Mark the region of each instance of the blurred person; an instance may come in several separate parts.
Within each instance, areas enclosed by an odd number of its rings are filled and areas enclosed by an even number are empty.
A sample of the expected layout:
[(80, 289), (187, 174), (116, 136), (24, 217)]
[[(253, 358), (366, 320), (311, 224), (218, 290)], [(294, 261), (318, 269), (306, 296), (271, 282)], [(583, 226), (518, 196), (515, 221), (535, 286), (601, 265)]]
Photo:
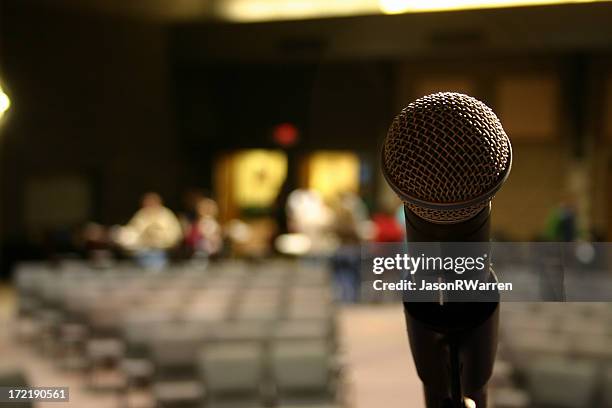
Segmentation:
[(105, 267), (111, 265), (113, 260), (113, 254), (111, 248), (111, 243), (109, 238), (109, 234), (106, 227), (100, 224), (93, 222), (89, 222), (83, 226), (80, 236), (80, 245), (83, 249), (85, 258), (91, 261), (94, 266)]
[[(399, 242), (403, 241), (405, 233), (405, 224), (402, 225), (398, 220), (397, 212), (392, 209), (383, 209), (383, 210), (373, 215), (372, 220), (374, 224), (374, 231), (373, 242)], [(403, 215), (403, 204), (401, 208)]]
[(290, 232), (289, 223), (288, 205), (289, 197), (291, 193), (291, 185), (289, 179), (286, 179), (283, 183), (275, 199), (274, 204), (272, 210), (273, 216), (277, 226), (276, 236), (275, 238), (282, 234), (286, 234)]
[(334, 234), (332, 230), (332, 226), (334, 222), (334, 213), (320, 195), (316, 191), (307, 189), (297, 189), (290, 193), (287, 202), (287, 210), (288, 228), (290, 232), (305, 235), (310, 241), (310, 247), (309, 251), (310, 255), (328, 255), (334, 251), (336, 244)]
[(185, 239), (186, 244), (192, 254), (197, 257), (203, 257), (207, 258), (218, 254), (222, 248), (223, 240), (221, 227), (217, 220), (218, 212), (218, 206), (216, 202), (209, 198), (201, 198), (194, 208), (196, 208), (195, 217), (192, 223), (187, 227)]
[[(568, 251), (572, 245), (555, 245), (544, 245), (534, 256), (534, 272), (537, 274), (541, 299), (545, 301), (560, 301), (565, 299), (565, 266), (574, 261), (575, 253)], [(577, 238), (577, 217), (573, 197), (566, 195), (559, 204), (552, 209), (547, 217), (544, 239), (553, 242), (575, 242)]]
[(334, 208), (334, 226), (333, 230), (337, 237), (339, 244), (331, 260), (335, 289), (338, 300), (347, 303), (354, 303), (359, 301), (359, 297), (361, 285), (360, 265), (361, 261), (360, 235), (358, 229), (358, 215), (354, 212), (350, 202), (341, 198)]
[(59, 261), (65, 258), (72, 259), (78, 256), (79, 249), (78, 246), (78, 230), (72, 226), (64, 226), (52, 227), (46, 228), (43, 232), (43, 246), (47, 258), (53, 261)]
[(132, 218), (127, 225), (119, 229), (117, 240), (120, 245), (133, 252), (139, 264), (149, 269), (159, 270), (164, 268), (168, 261), (168, 252), (177, 245), (182, 237), (182, 231), (180, 223), (172, 211), (164, 206), (161, 196), (153, 191), (143, 195), (141, 207)]
[(363, 199), (357, 194), (351, 191), (346, 191), (339, 194), (340, 205), (351, 213), (353, 219), (357, 224), (368, 220), (369, 215), (367, 207)]
[(372, 224), (369, 218), (369, 211), (365, 202), (361, 196), (351, 191), (346, 191), (339, 194), (339, 201), (340, 205), (351, 213), (357, 233), (362, 240), (371, 238), (372, 232)]
[(198, 204), (202, 199), (206, 198), (208, 194), (203, 190), (199, 188), (190, 188), (183, 194), (183, 211), (180, 213), (179, 218), (181, 222), (185, 227), (185, 231), (187, 226), (198, 218), (198, 213), (197, 208)]
[(559, 205), (552, 209), (547, 219), (545, 238), (550, 241), (561, 242), (574, 242), (577, 238), (577, 218), (576, 209), (573, 200), (570, 198), (565, 198)]

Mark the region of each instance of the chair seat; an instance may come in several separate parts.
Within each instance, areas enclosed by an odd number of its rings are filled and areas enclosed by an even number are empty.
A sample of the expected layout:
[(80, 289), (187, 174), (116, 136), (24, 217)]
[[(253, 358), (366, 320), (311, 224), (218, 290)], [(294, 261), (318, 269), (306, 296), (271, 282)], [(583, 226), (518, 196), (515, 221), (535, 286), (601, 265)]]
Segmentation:
[(582, 361), (563, 358), (543, 358), (533, 361), (526, 369), (528, 387), (533, 398), (534, 405), (553, 406), (561, 408), (580, 408), (589, 406), (595, 392), (597, 384), (597, 368), (595, 362)]
[(124, 344), (118, 339), (109, 338), (107, 339), (94, 339), (89, 341), (87, 345), (87, 354), (90, 358), (94, 360), (107, 359), (120, 359), (124, 352)]
[(612, 365), (609, 365), (605, 371), (603, 378), (603, 393), (602, 397), (604, 404), (604, 406), (608, 407), (612, 407)]
[(290, 402), (288, 403), (280, 403), (276, 408), (338, 408), (341, 406), (335, 403), (327, 402)]
[(155, 370), (154, 366), (150, 360), (144, 359), (132, 358), (134, 359), (127, 359), (122, 362), (122, 369), (125, 373), (129, 379), (147, 379), (152, 378)]
[(493, 390), (491, 394), (491, 398), (494, 402), (494, 406), (498, 408), (527, 408), (531, 406), (529, 397), (526, 392), (518, 389), (506, 387), (502, 387)]
[(153, 392), (157, 400), (162, 402), (175, 401), (196, 401), (204, 398), (204, 388), (200, 382), (196, 381), (169, 381), (167, 382), (158, 382), (153, 387)]
[(107, 369), (104, 368), (100, 369), (95, 369), (89, 373), (89, 385), (91, 389), (98, 390), (118, 390), (124, 388), (126, 384), (126, 379), (124, 374), (120, 371), (116, 369)]
[(580, 336), (582, 337), (576, 340), (574, 350), (578, 356), (598, 361), (612, 361), (612, 336)]
[(329, 321), (325, 320), (291, 320), (277, 324), (274, 337), (278, 339), (287, 340), (295, 339), (299, 340), (304, 339), (326, 339), (331, 337)]
[(80, 324), (70, 323), (62, 325), (60, 333), (61, 333), (61, 341), (65, 343), (69, 343), (71, 344), (79, 342), (85, 341), (88, 335), (88, 330), (86, 326)]
[(212, 401), (208, 401), (202, 408), (265, 408), (265, 406), (258, 401), (248, 400), (243, 401), (239, 400), (229, 399), (231, 400)]

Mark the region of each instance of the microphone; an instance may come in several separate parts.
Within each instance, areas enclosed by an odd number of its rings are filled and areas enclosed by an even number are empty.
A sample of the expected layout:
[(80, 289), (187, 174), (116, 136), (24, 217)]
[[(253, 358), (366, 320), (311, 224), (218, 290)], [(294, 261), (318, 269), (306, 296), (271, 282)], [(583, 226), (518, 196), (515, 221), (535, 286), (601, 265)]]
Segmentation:
[[(382, 172), (387, 182), (404, 203), (407, 242), (439, 242), (443, 251), (452, 252), (449, 242), (477, 242), (472, 249), (489, 251), (491, 200), (507, 179), (511, 168), (512, 152), (510, 141), (494, 112), (479, 100), (459, 93), (442, 92), (423, 97), (410, 104), (397, 115), (391, 124), (382, 149)], [(497, 292), (486, 302), (403, 302), (412, 355), (420, 378), (424, 385), (425, 400), (427, 408), (456, 407), (487, 407), (487, 385), (492, 373), (497, 346), (497, 335), (499, 312), (499, 296)], [(484, 279), (494, 279), (487, 264)]]

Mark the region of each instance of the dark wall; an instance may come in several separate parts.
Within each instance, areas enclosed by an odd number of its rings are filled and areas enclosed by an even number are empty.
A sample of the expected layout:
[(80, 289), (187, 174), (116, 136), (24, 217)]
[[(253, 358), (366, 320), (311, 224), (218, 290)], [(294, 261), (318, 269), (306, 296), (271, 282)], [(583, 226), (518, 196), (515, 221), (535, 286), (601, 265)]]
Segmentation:
[(2, 130), (1, 158), (2, 232), (5, 237), (22, 236), (27, 233), (24, 223), (24, 187), (31, 178), (59, 175), (78, 175), (86, 178), (91, 185), (92, 197), (91, 218), (106, 223), (125, 222), (137, 206), (141, 192), (151, 189), (160, 191), (172, 205), (178, 204), (180, 189), (176, 182), (180, 177), (180, 164), (169, 81), (166, 28), (156, 24), (78, 14), (31, 6), (18, 2), (2, 2), (0, 33), (2, 39), (0, 51), (2, 77), (11, 95), (12, 105), (9, 119)]
[(317, 149), (347, 149), (365, 152), (374, 152), (386, 130), (392, 113), (393, 91), (392, 63), (365, 61), (339, 62), (323, 62), (227, 63), (180, 61), (176, 63), (175, 75), (180, 133), (186, 151), (193, 155), (193, 162), (209, 163), (205, 158), (223, 150), (252, 147), (273, 147), (272, 130), (278, 123), (289, 122), (295, 124), (301, 133), (297, 151), (307, 152)]

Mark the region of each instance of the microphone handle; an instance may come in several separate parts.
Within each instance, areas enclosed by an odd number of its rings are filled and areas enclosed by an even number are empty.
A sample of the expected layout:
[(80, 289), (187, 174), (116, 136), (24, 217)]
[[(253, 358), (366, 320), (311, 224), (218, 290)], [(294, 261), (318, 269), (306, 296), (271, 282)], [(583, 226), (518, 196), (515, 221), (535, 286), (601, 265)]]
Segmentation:
[[(462, 398), (467, 396), (475, 402), (477, 408), (486, 408), (487, 385), (492, 373), (497, 347), (497, 337), (499, 313), (499, 302), (453, 302), (444, 304), (434, 303), (403, 302), (410, 346), (419, 377), (423, 383), (427, 408), (463, 407)], [(474, 217), (464, 222), (453, 224), (435, 224), (418, 217), (405, 205), (404, 209), (406, 218), (406, 236), (408, 242), (488, 242), (490, 238), (490, 204)]]

